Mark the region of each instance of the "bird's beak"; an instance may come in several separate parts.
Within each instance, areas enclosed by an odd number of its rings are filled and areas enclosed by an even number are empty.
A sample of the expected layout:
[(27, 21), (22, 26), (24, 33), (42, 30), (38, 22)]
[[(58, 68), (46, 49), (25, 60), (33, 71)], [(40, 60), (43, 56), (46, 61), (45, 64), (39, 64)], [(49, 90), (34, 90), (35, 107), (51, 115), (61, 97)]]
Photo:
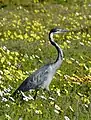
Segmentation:
[(62, 28), (60, 32), (69, 32), (71, 31), (65, 29), (63, 30)]

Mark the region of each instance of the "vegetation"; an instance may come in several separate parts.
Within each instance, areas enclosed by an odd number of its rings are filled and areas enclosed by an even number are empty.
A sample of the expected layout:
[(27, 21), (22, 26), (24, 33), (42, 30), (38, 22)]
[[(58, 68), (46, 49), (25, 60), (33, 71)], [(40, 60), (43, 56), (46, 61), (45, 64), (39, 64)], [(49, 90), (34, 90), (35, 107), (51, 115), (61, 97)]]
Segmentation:
[[(69, 1), (53, 0), (48, 1), (43, 0), (39, 1), (35, 0), (30, 1), (30, 0), (22, 0), (17, 1), (9, 0), (1, 0), (0, 11), (0, 120), (60, 120), (91, 120), (91, 4), (90, 0), (86, 1), (79, 0)], [(64, 60), (62, 65), (55, 75), (51, 84), (50, 89), (52, 93), (49, 98), (47, 91), (40, 90), (36, 100), (32, 100), (26, 99), (22, 101), (20, 95), (16, 100), (10, 97), (14, 91), (28, 75), (43, 65), (52, 62), (56, 59), (57, 54), (55, 48), (49, 44), (48, 39), (48, 33), (50, 29), (55, 27), (64, 28), (74, 31), (72, 32), (54, 36), (56, 41), (60, 46), (63, 50), (64, 54)], [(24, 93), (29, 97), (30, 93), (29, 92)], [(31, 94), (33, 96), (34, 91)]]

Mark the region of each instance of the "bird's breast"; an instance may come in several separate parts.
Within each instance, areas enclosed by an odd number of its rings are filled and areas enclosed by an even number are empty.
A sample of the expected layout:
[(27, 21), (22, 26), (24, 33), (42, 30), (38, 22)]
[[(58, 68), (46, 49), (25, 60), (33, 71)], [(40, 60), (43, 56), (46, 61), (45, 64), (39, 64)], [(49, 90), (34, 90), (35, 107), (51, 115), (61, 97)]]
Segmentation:
[(43, 84), (43, 88), (44, 88), (48, 90), (49, 90), (49, 86), (52, 80), (53, 76), (55, 73), (55, 72), (52, 67), (53, 66), (49, 66), (48, 72), (49, 70), (46, 81), (45, 80)]

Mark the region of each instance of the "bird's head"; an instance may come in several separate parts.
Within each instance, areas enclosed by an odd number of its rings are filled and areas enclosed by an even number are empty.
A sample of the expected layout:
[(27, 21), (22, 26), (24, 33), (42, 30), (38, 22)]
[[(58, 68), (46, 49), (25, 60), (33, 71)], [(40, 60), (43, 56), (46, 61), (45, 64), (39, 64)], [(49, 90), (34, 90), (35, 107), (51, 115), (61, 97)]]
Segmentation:
[(50, 33), (59, 33), (70, 32), (68, 30), (64, 29), (55, 28), (51, 30)]

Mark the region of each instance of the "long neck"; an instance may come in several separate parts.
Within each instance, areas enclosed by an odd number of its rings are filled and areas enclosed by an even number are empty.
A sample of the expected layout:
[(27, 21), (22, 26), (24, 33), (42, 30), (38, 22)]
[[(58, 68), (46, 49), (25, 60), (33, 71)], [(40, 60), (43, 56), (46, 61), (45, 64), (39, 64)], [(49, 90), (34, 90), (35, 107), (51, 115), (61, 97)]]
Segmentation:
[(63, 60), (63, 54), (62, 50), (59, 46), (54, 40), (53, 37), (53, 33), (49, 33), (49, 39), (51, 43), (56, 49), (58, 53), (58, 55), (56, 61), (53, 63), (55, 68), (57, 68), (55, 69), (59, 68)]

